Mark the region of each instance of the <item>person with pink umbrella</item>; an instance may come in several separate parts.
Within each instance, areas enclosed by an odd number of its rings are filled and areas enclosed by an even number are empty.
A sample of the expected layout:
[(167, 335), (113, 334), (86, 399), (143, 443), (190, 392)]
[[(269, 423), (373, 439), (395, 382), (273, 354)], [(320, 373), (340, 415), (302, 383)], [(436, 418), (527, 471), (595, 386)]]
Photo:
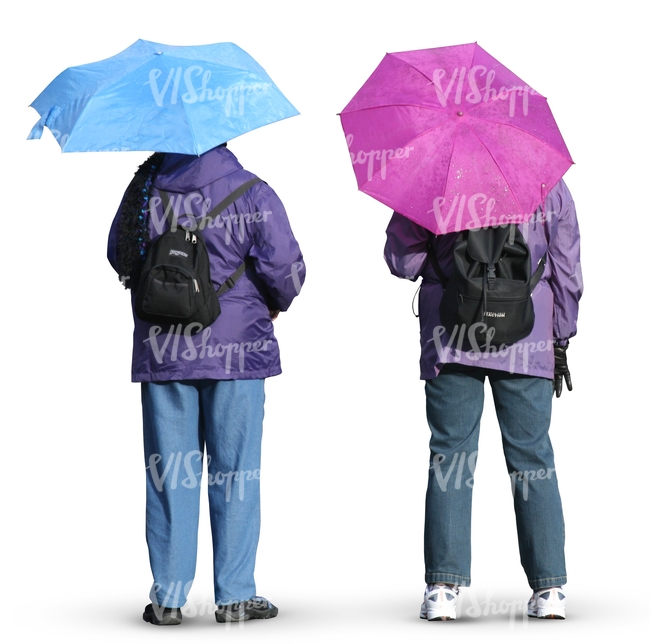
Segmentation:
[(514, 501), (521, 562), (533, 592), (527, 611), (530, 617), (564, 619), (566, 571), (564, 553), (564, 522), (549, 431), (553, 391), (559, 398), (564, 383), (573, 389), (565, 356), (569, 341), (576, 333), (578, 303), (583, 289), (580, 265), (580, 238), (573, 200), (561, 177), (573, 163), (545, 99), (475, 43), (461, 46), (388, 54), (340, 115), (360, 189), (396, 210), (388, 226), (384, 257), (393, 275), (414, 281), (422, 277), (419, 301), (421, 340), (421, 377), (425, 382), (427, 420), (431, 430), (429, 479), (426, 500), (424, 550), (426, 587), (419, 617), (433, 621), (455, 619), (459, 586), (470, 586), (472, 489), (486, 377), (492, 389)]

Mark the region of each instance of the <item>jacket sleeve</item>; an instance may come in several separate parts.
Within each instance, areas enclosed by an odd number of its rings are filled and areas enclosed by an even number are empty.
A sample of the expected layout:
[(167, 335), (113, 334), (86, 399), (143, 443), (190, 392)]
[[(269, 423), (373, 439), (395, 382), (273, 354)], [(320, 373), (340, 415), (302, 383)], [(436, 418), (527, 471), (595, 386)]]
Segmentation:
[(430, 238), (432, 234), (424, 228), (395, 211), (386, 230), (387, 238), (384, 253), (384, 258), (392, 274), (398, 277), (414, 281), (422, 274), (427, 260)]
[(565, 346), (569, 339), (577, 333), (578, 304), (583, 291), (583, 285), (580, 260), (580, 237), (574, 202), (566, 185), (561, 181), (551, 203), (552, 211), (547, 214), (547, 218), (556, 217), (555, 226), (551, 226), (554, 233), (549, 243), (548, 251), (548, 259), (551, 269), (548, 281), (554, 297), (553, 333), (554, 341)]
[(264, 283), (272, 300), (272, 305), (279, 310), (286, 311), (295, 297), (299, 294), (305, 279), (306, 272), (302, 254), (298, 244), (293, 235), (284, 206), (273, 190), (264, 183), (260, 183), (254, 195), (256, 211), (260, 213), (260, 221), (256, 222), (253, 237), (253, 242), (249, 254), (253, 259), (257, 275)]

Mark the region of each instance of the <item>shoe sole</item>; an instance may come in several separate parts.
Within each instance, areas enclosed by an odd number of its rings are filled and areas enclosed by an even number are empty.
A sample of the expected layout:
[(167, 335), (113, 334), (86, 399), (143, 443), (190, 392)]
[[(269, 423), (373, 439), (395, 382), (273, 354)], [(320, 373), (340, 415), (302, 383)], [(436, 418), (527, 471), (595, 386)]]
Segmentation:
[(254, 619), (270, 619), (276, 617), (278, 614), (278, 610), (276, 606), (270, 611), (266, 611), (263, 613), (247, 612), (237, 615), (233, 615), (226, 612), (222, 613), (215, 613), (217, 623), (248, 621)]
[(529, 611), (527, 613), (529, 617), (540, 619), (554, 619), (565, 620), (565, 607), (561, 605), (552, 605), (538, 608), (538, 610), (532, 613)]
[(440, 615), (434, 615), (430, 617), (428, 613), (424, 613), (420, 612), (420, 619), (425, 619), (428, 621), (455, 621), (456, 618), (455, 611), (454, 614)]
[(429, 621), (452, 621), (456, 619), (456, 606), (446, 606), (446, 610), (442, 608), (426, 609), (426, 602), (421, 605), (420, 618)]
[(527, 613), (527, 616), (532, 619), (550, 619), (565, 620), (565, 615), (563, 611), (561, 615), (559, 612), (555, 613), (552, 612), (545, 615), (542, 615)]
[(178, 617), (166, 616), (161, 620), (159, 620), (154, 616), (144, 613), (143, 614), (143, 620), (148, 623), (155, 625), (167, 626), (168, 625), (180, 625), (182, 621), (182, 617)]
[(454, 617), (446, 616), (442, 616), (434, 617), (430, 618), (426, 616), (420, 615), (420, 619), (424, 619), (428, 621), (454, 621), (457, 619)]

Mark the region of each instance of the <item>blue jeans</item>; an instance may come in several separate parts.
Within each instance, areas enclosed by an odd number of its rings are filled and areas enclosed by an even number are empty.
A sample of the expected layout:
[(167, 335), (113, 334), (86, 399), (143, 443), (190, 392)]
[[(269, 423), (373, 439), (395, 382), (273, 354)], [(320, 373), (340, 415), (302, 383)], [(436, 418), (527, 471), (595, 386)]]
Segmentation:
[(554, 456), (548, 432), (550, 424), (553, 391), (552, 381), (541, 378), (487, 369), (447, 365), (436, 379), (426, 381), (427, 417), (431, 431), (429, 479), (426, 500), (425, 533), (425, 579), (427, 583), (445, 582), (468, 586), (471, 582), (471, 514), (473, 475), (477, 456), (480, 420), (483, 408), (485, 375), (489, 378), (502, 435), (502, 443), (513, 494), (521, 562), (532, 589), (566, 584), (564, 552), (564, 522), (554, 463)]
[(215, 601), (219, 606), (247, 600), (255, 596), (254, 570), (260, 523), (259, 476), (264, 398), (264, 380), (191, 380), (142, 384), (145, 461), (147, 476), (146, 515), (146, 536), (154, 581), (150, 597), (156, 604), (167, 607), (182, 607), (185, 603), (195, 575), (200, 492), (203, 470), (204, 446), (208, 456), (208, 494), (213, 545)]

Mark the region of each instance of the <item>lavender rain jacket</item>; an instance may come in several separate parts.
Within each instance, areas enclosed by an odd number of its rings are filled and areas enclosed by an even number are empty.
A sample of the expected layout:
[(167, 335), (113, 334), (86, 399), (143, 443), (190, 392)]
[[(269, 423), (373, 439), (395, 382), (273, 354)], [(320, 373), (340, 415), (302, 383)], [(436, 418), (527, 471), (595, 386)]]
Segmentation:
[(444, 275), (450, 276), (452, 269), (452, 251), (455, 235), (437, 236), (396, 212), (387, 227), (387, 240), (384, 256), (392, 274), (413, 281), (422, 276), (422, 287), (419, 294), (419, 307), (421, 335), (421, 379), (435, 379), (444, 363), (455, 363), (553, 379), (554, 373), (553, 341), (564, 344), (577, 332), (578, 303), (583, 290), (580, 262), (580, 238), (573, 199), (562, 179), (547, 196), (544, 213), (540, 207), (528, 223), (519, 226), (531, 252), (531, 263), (534, 268), (544, 253), (548, 250), (547, 262), (542, 278), (533, 292), (535, 324), (530, 336), (510, 346), (488, 346), (481, 348), (475, 342), (469, 351), (461, 351), (457, 341), (452, 342), (441, 326), (439, 310), (443, 287), (428, 256), (428, 246), (432, 244)]
[[(305, 269), (300, 249), (293, 235), (282, 203), (270, 187), (261, 181), (220, 214), (214, 213), (204, 226), (202, 232), (211, 260), (211, 277), (217, 289), (249, 256), (253, 262), (232, 289), (220, 297), (221, 314), (212, 325), (193, 336), (180, 326), (172, 324), (161, 326), (141, 321), (135, 314), (132, 374), (133, 382), (148, 382), (193, 379), (261, 379), (281, 373), (278, 343), (274, 335), (269, 309), (286, 311), (304, 283)], [(160, 189), (168, 192), (180, 224), (200, 225), (204, 214), (241, 185), (255, 176), (243, 169), (233, 154), (225, 147), (217, 147), (199, 156), (166, 154), (160, 171), (155, 180), (151, 198), (150, 239), (155, 240), (169, 225), (162, 226), (165, 217), (158, 198)], [(116, 252), (120, 213), (119, 209), (109, 233), (108, 259), (116, 270)], [(192, 213), (196, 219), (192, 221), (179, 215)]]

